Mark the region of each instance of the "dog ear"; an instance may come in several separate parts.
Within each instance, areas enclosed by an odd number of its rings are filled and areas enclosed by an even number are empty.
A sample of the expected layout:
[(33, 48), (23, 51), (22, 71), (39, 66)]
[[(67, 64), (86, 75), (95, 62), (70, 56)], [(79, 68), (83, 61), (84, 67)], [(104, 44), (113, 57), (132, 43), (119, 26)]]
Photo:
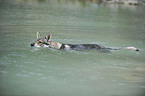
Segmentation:
[(45, 39), (48, 41), (51, 41), (52, 33), (51, 35), (51, 31), (46, 37), (45, 35)]
[(37, 32), (37, 41), (40, 37), (41, 39), (41, 36), (39, 32)]

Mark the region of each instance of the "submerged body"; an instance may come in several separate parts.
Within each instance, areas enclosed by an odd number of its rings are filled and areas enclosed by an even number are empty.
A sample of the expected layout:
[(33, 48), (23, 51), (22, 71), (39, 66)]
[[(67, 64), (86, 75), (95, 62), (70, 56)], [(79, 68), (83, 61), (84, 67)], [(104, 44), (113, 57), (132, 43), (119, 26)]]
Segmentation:
[(106, 47), (95, 44), (62, 44), (61, 48), (59, 49), (64, 49), (77, 50), (95, 50), (106, 49), (104, 48)]
[(37, 38), (36, 42), (31, 44), (31, 46), (38, 47), (46, 47), (64, 50), (97, 50), (104, 51), (117, 50), (126, 49), (131, 50), (138, 51), (140, 50), (134, 47), (129, 47), (114, 49), (110, 48), (106, 48), (103, 46), (102, 46), (95, 44), (65, 44), (57, 42), (55, 42), (51, 41), (52, 34), (50, 33), (46, 36), (44, 38), (40, 36), (39, 32), (37, 32)]

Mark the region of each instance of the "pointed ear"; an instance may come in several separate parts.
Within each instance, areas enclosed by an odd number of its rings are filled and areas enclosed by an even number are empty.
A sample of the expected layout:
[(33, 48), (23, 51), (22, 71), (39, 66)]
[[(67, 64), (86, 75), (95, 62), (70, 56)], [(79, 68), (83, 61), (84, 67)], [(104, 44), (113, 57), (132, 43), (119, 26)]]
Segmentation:
[(45, 35), (45, 39), (47, 40), (47, 42), (51, 40), (52, 35), (51, 32), (46, 36)]
[(41, 38), (39, 31), (38, 33), (37, 31), (37, 39)]

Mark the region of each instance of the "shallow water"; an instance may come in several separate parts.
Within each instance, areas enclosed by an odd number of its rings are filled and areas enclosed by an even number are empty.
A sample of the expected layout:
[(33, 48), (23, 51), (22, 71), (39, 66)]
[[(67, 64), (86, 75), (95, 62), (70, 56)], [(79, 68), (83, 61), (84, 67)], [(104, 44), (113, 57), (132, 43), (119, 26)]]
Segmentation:
[[(0, 74), (0, 96), (41, 96), (39, 95), (47, 96), (115, 96), (144, 96), (145, 84), (145, 36), (145, 8), (142, 6), (130, 6), (124, 5), (102, 4), (98, 4), (90, 2), (81, 2), (76, 0), (72, 1), (50, 0), (37, 0), (39, 1), (31, 0), (1, 0), (0, 3)], [(53, 35), (52, 40), (64, 43), (71, 43), (75, 44), (82, 43), (94, 43), (109, 47), (117, 48), (129, 46), (133, 46), (138, 48), (141, 50), (138, 52), (127, 50), (115, 51), (111, 51), (111, 53), (105, 53), (93, 50), (91, 51), (62, 51), (53, 49), (43, 48), (33, 48), (29, 45), (36, 40), (36, 32), (39, 31), (43, 37), (51, 31)]]

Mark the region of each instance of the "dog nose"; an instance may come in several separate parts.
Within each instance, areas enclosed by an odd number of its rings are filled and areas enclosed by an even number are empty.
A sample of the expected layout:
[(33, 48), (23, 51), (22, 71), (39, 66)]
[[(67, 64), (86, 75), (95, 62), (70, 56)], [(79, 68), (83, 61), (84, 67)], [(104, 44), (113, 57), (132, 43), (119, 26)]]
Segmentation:
[(31, 43), (31, 46), (34, 46), (35, 43)]

